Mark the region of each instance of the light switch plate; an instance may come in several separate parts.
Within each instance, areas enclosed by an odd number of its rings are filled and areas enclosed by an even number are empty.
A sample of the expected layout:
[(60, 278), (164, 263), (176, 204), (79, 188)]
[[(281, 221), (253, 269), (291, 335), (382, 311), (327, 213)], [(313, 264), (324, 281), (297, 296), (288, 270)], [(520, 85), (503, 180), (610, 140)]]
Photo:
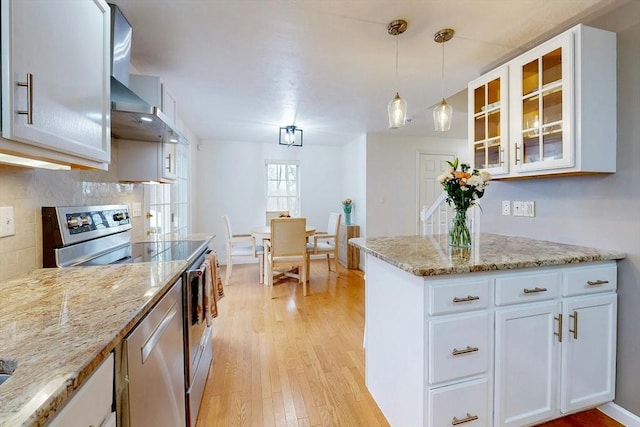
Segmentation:
[(523, 216), (530, 217), (534, 217), (535, 215), (535, 202), (533, 201), (524, 201), (523, 204)]
[(142, 214), (142, 210), (141, 203), (135, 202), (134, 202), (132, 206), (132, 217), (140, 217)]
[(15, 235), (14, 206), (9, 206), (7, 207), (0, 207), (0, 237)]

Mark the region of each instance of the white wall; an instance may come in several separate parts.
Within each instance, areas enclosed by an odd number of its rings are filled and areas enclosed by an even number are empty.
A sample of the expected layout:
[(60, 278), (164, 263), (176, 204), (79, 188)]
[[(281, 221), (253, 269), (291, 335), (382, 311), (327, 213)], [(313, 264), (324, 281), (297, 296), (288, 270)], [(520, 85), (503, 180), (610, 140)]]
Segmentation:
[[(640, 2), (634, 1), (591, 24), (617, 33), (617, 173), (609, 175), (537, 179), (491, 183), (481, 201), (483, 209), (482, 222), (483, 231), (522, 236), (614, 250), (625, 251), (628, 258), (619, 263), (618, 278), (618, 342), (616, 403), (640, 417), (640, 364), (637, 359), (640, 346), (640, 211), (640, 49)], [(500, 216), (500, 200), (535, 200), (536, 218)]]
[(342, 151), (342, 168), (343, 184), (342, 188), (344, 196), (340, 199), (351, 198), (353, 202), (352, 213), (352, 224), (360, 226), (360, 235), (364, 237), (364, 232), (366, 228), (366, 134), (345, 145)]
[(417, 204), (417, 152), (457, 154), (461, 160), (466, 160), (468, 148), (466, 140), (440, 138), (442, 139), (381, 134), (368, 134), (366, 154), (367, 158), (366, 188), (367, 212), (365, 233), (367, 237), (401, 235), (415, 235), (416, 216), (420, 210)]
[(226, 255), (225, 246), (225, 237), (222, 219), (223, 214), (229, 215), (234, 233), (248, 233), (252, 227), (263, 225), (265, 221), (266, 200), (265, 193), (265, 160), (298, 160), (300, 165), (301, 205), (301, 215), (307, 218), (308, 224), (315, 226), (319, 230), (326, 230), (329, 212), (341, 212), (341, 200), (349, 195), (351, 187), (344, 185), (343, 164), (343, 146), (328, 146), (306, 145), (302, 147), (291, 147), (279, 146), (277, 142), (269, 143), (218, 141), (202, 141), (196, 153), (195, 189), (193, 206), (195, 219), (193, 232), (212, 232), (216, 234), (213, 244), (213, 248), (224, 262)]

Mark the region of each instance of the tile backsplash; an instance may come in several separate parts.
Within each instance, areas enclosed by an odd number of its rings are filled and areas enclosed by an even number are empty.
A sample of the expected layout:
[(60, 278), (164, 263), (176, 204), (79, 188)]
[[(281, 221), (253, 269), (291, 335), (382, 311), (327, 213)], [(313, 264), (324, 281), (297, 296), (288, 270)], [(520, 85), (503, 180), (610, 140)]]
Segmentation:
[[(114, 165), (112, 164), (109, 171), (89, 171), (85, 170), (57, 171), (14, 167), (0, 164), (0, 206), (14, 206), (15, 235), (0, 238), (0, 281), (42, 267), (42, 239), (41, 206), (124, 204), (143, 203), (143, 184), (118, 183)], [(141, 239), (143, 232), (142, 217), (133, 218), (132, 239)], [(116, 153), (111, 153), (114, 159)]]

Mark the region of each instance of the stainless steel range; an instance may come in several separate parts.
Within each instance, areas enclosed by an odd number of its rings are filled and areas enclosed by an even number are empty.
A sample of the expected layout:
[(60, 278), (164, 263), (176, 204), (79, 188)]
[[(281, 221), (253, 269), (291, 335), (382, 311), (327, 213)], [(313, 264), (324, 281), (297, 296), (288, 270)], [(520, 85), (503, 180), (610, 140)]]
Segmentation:
[[(161, 387), (155, 387), (147, 382), (150, 377), (167, 384), (168, 373), (161, 371), (154, 374), (133, 372), (126, 369), (140, 370), (146, 368), (130, 362), (124, 369), (128, 380), (122, 386), (128, 390), (123, 393), (127, 401), (124, 415), (119, 414), (119, 425), (132, 427), (152, 425), (159, 426), (159, 422), (165, 422), (172, 427), (179, 425), (194, 427), (209, 368), (213, 357), (212, 328), (208, 326), (198, 306), (203, 301), (205, 277), (209, 273), (204, 262), (208, 250), (206, 241), (181, 240), (131, 243), (130, 239), (131, 221), (127, 205), (42, 207), (43, 244), (43, 267), (89, 266), (126, 263), (186, 260), (190, 263), (181, 278), (167, 293), (167, 297), (178, 294), (183, 306), (170, 312), (181, 313), (182, 347), (176, 357), (183, 358), (181, 373), (182, 378), (166, 393), (173, 393), (171, 405), (163, 405), (157, 401), (159, 394), (163, 394)], [(138, 338), (137, 331), (147, 329), (143, 323), (147, 319), (153, 317), (157, 308), (165, 303), (163, 298), (140, 323), (124, 341), (125, 350), (139, 342), (145, 344), (154, 339), (154, 335)], [(136, 402), (143, 402), (153, 398), (153, 403), (158, 409), (154, 411), (136, 407)], [(182, 413), (176, 413), (175, 388), (181, 388)], [(159, 410), (174, 407), (173, 413), (164, 415)], [(136, 386), (132, 383), (138, 375), (143, 383)], [(153, 355), (148, 355), (147, 369), (152, 365)], [(156, 321), (168, 325), (158, 314)], [(165, 421), (155, 421), (145, 416), (152, 416)], [(166, 352), (172, 349), (159, 349), (155, 352)], [(137, 398), (134, 394), (135, 390), (142, 390)], [(152, 396), (151, 388), (157, 393)], [(158, 357), (167, 357), (163, 354)]]

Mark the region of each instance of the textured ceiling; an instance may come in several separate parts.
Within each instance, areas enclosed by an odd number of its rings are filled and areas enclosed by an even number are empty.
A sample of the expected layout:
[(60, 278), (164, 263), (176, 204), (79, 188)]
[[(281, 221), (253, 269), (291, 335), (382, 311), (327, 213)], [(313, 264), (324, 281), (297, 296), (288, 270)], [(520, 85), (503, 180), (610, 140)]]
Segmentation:
[[(114, 0), (133, 27), (132, 63), (139, 73), (160, 76), (178, 101), (178, 115), (200, 141), (212, 140), (268, 142), (277, 140), (278, 127), (294, 124), (304, 129), (305, 144), (341, 144), (367, 132), (385, 132), (412, 135), (466, 138), (466, 84), (480, 74), (531, 47), (536, 43), (590, 17), (596, 16), (626, 0), (245, 0)], [(452, 131), (435, 134), (430, 110), (441, 98), (442, 84), (445, 95), (456, 111)], [(386, 107), (397, 90), (408, 103), (409, 124), (398, 130), (388, 130)], [(395, 73), (396, 38), (387, 34), (386, 25), (399, 17), (409, 22), (408, 30), (398, 37), (399, 59), (397, 84)], [(445, 44), (445, 79), (441, 81), (441, 45), (433, 41), (434, 32), (447, 27), (456, 30), (454, 38)]]

